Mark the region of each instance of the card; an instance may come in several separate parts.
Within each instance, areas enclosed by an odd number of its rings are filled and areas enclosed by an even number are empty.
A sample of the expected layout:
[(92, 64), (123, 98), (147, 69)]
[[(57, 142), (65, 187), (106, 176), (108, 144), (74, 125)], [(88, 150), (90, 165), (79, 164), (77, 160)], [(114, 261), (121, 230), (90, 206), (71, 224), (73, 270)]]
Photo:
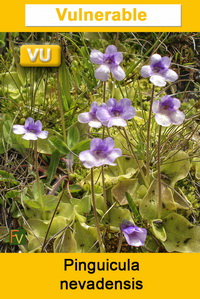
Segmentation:
[(24, 298), (63, 298), (77, 296), (84, 298), (119, 296), (142, 298), (157, 296), (177, 298), (195, 296), (199, 290), (196, 272), (199, 266), (200, 240), (200, 78), (199, 62), (200, 46), (199, 3), (184, 1), (144, 1), (130, 2), (102, 1), (98, 3), (78, 1), (68, 3), (62, 0), (58, 4), (50, 0), (28, 2), (22, 0), (2, 3), (0, 25), (0, 238), (2, 295)]

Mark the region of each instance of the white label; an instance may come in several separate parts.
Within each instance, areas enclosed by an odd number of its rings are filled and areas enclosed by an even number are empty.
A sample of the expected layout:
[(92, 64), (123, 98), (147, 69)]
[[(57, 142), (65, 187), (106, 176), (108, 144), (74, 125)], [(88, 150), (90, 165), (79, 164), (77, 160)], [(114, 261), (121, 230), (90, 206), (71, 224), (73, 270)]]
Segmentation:
[(25, 25), (28, 27), (35, 27), (39, 26), (44, 27), (167, 27), (177, 27), (181, 26), (181, 5), (173, 4), (163, 4), (155, 5), (157, 4), (145, 5), (102, 5), (98, 4), (94, 5), (71, 5), (43, 4), (31, 4), (25, 5)]

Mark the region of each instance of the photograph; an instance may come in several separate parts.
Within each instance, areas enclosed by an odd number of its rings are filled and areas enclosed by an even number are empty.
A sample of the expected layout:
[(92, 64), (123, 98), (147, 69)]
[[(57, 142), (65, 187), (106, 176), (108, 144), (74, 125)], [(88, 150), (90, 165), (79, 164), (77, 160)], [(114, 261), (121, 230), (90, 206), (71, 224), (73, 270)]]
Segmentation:
[(0, 32), (0, 253), (200, 253), (200, 32)]

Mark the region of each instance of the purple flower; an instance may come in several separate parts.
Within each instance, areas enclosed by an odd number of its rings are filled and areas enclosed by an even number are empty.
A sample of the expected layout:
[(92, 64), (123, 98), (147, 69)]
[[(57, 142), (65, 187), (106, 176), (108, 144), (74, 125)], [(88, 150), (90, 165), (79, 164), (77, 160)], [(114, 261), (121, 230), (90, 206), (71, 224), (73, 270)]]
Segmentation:
[(173, 98), (167, 95), (163, 97), (162, 97), (160, 101), (157, 100), (153, 102), (152, 109), (152, 110), (156, 115), (155, 114), (155, 119), (158, 124), (162, 126), (168, 126), (172, 124), (177, 125), (178, 125), (184, 122), (185, 117), (184, 113), (179, 110), (180, 105), (180, 101), (176, 98)]
[(121, 52), (117, 52), (117, 48), (113, 45), (111, 45), (106, 48), (105, 54), (97, 50), (92, 50), (91, 54), (90, 55), (90, 59), (93, 63), (102, 65), (100, 67), (96, 69), (95, 73), (95, 77), (100, 80), (103, 81), (107, 81), (108, 78), (110, 73), (111, 72), (116, 80), (119, 81), (123, 80), (125, 77), (125, 73), (121, 67), (119, 65), (123, 59), (123, 56)]
[(91, 106), (91, 108), (89, 112), (86, 112), (79, 114), (78, 119), (79, 122), (82, 123), (88, 123), (88, 124), (90, 127), (99, 128), (102, 126), (101, 122), (97, 119), (96, 114), (96, 113), (99, 107), (98, 106), (97, 102), (93, 102)]
[(38, 138), (45, 139), (47, 138), (48, 134), (48, 132), (46, 131), (42, 131), (42, 124), (39, 120), (35, 122), (34, 122), (33, 118), (29, 117), (25, 122), (25, 124), (23, 125), (14, 125), (13, 128), (13, 132), (16, 134), (23, 134), (25, 135), (21, 137), (24, 139), (29, 140), (37, 140)]
[(159, 54), (156, 54), (152, 55), (150, 60), (152, 64), (144, 66), (141, 69), (141, 76), (145, 78), (150, 76), (150, 80), (155, 86), (159, 86), (161, 87), (166, 85), (166, 81), (175, 82), (178, 78), (178, 76), (176, 72), (168, 68), (170, 67), (171, 62), (170, 58), (166, 56), (162, 58)]
[(97, 110), (96, 115), (99, 120), (103, 123), (103, 125), (110, 127), (115, 126), (120, 126), (125, 127), (127, 124), (126, 120), (130, 120), (131, 119), (135, 116), (136, 112), (135, 107), (131, 106), (131, 102), (128, 98), (124, 98), (117, 102), (115, 98), (110, 98), (107, 103), (107, 105), (102, 106)]
[(87, 150), (83, 151), (79, 154), (79, 158), (80, 160), (86, 168), (99, 167), (97, 166), (108, 165), (115, 166), (114, 160), (122, 155), (122, 151), (118, 148), (114, 148), (114, 140), (109, 137), (104, 139), (96, 138), (92, 139), (90, 143), (90, 150)]
[(131, 222), (130, 221), (124, 220), (120, 226), (122, 232), (127, 242), (130, 246), (136, 246), (134, 247), (144, 246), (147, 234), (147, 230), (144, 228), (140, 228), (136, 226)]

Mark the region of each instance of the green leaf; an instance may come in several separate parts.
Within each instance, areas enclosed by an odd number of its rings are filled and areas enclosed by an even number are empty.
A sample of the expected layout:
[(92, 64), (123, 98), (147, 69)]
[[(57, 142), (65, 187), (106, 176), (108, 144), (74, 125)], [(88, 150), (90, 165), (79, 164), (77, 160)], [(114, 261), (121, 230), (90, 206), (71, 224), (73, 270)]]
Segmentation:
[[(145, 196), (143, 194), (142, 198), (140, 194), (141, 190), (141, 186), (144, 186), (139, 184), (138, 179), (124, 179), (123, 177), (123, 179), (119, 181), (117, 185), (116, 185), (112, 188), (111, 192), (115, 199), (116, 200), (118, 201), (120, 205), (124, 205), (128, 203), (127, 201), (126, 192), (128, 192), (132, 198), (132, 199), (136, 205), (138, 205), (143, 197)], [(145, 194), (147, 193), (147, 189), (144, 185), (145, 190)]]
[(50, 195), (44, 195), (42, 196), (43, 208), (42, 206), (43, 211), (49, 211), (54, 210), (58, 202), (58, 198), (56, 196)]
[[(158, 212), (159, 208), (158, 199), (158, 181), (154, 180), (150, 186), (148, 192), (142, 200), (140, 206), (139, 211), (140, 209), (140, 215), (145, 219), (151, 220), (159, 218), (158, 217)], [(169, 214), (177, 209), (177, 204), (175, 203), (171, 189), (166, 186), (165, 184), (161, 183), (161, 199), (162, 203), (161, 210), (161, 214), (162, 218)]]
[[(76, 253), (77, 251), (77, 246), (76, 239), (75, 241), (74, 235), (70, 229), (67, 229), (64, 233), (63, 235), (62, 235), (58, 238), (56, 238), (53, 245), (54, 251), (54, 252), (61, 253)], [(64, 237), (63, 236), (64, 234)]]
[(166, 241), (167, 237), (165, 229), (163, 225), (163, 221), (160, 219), (155, 219), (151, 221), (153, 233), (157, 239), (161, 240), (162, 241)]
[(193, 157), (192, 163), (195, 167), (195, 176), (199, 181), (200, 177), (200, 157), (195, 157), (194, 159)]
[[(74, 225), (74, 229), (76, 233), (74, 235), (77, 245), (77, 252), (84, 253), (91, 252), (95, 252), (97, 251), (97, 247), (93, 245), (96, 243), (97, 239), (97, 232), (96, 227), (90, 227), (83, 223), (79, 223), (78, 220)], [(97, 245), (98, 247), (98, 244)]]
[(185, 178), (188, 174), (191, 166), (189, 156), (186, 152), (182, 151), (177, 152), (177, 151), (174, 150), (169, 153), (165, 161), (161, 167), (161, 171), (164, 176), (166, 176), (167, 179), (170, 180), (172, 186), (174, 186), (176, 182)]
[(125, 194), (129, 205), (131, 209), (136, 217), (136, 218), (140, 218), (140, 215), (136, 206), (135, 203), (132, 198), (128, 192), (125, 193)]
[(200, 252), (200, 227), (192, 225), (186, 218), (176, 213), (172, 213), (163, 219), (163, 225), (165, 229), (167, 235), (167, 239), (166, 240), (163, 244), (168, 252)]
[(73, 126), (69, 128), (67, 136), (67, 143), (69, 148), (73, 148), (79, 141), (80, 140), (80, 136), (78, 128), (75, 126)]
[(40, 211), (41, 207), (40, 203), (34, 200), (29, 199), (27, 198), (23, 198), (23, 202), (30, 208), (37, 209), (39, 209)]
[(53, 180), (56, 173), (60, 158), (60, 152), (57, 150), (55, 150), (52, 154), (49, 166), (48, 165), (47, 176), (47, 181), (45, 181), (49, 184), (51, 184), (52, 180)]
[(18, 182), (13, 175), (13, 174), (7, 172), (3, 170), (0, 170), (0, 182), (6, 182), (16, 185), (18, 185)]
[(130, 211), (128, 209), (117, 207), (119, 208), (112, 208), (110, 212), (109, 213), (110, 220), (109, 225), (114, 229), (115, 229), (119, 230), (120, 226), (120, 225), (124, 219), (125, 220), (132, 221), (132, 219)]
[(78, 154), (82, 151), (89, 149), (90, 143), (91, 140), (87, 139), (88, 140), (84, 140), (79, 142), (70, 149), (75, 153)]
[(59, 74), (59, 79), (61, 92), (62, 100), (64, 111), (68, 111), (71, 106), (72, 102), (72, 100), (70, 90), (70, 84), (71, 80), (69, 70), (65, 62), (65, 58), (63, 56), (62, 58), (62, 62), (58, 70)]
[(52, 136), (54, 137), (51, 137), (48, 139), (50, 144), (62, 154), (65, 155), (67, 155), (70, 151), (68, 147), (61, 139), (56, 136)]

